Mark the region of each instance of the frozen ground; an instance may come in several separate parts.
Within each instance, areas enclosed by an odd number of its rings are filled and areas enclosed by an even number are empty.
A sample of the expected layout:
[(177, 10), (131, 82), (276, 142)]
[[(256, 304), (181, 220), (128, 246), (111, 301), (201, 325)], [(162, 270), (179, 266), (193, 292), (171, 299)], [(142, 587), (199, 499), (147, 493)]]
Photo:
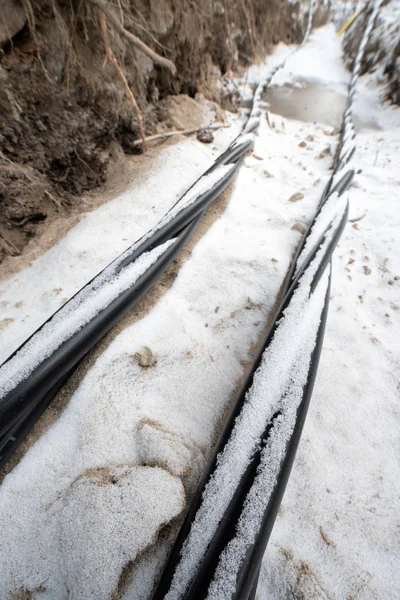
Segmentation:
[[(270, 112), (269, 123), (263, 117), (254, 152), (246, 158), (223, 214), (199, 241), (168, 291), (142, 320), (124, 329), (94, 363), (56, 422), (37, 441), (0, 487), (0, 597), (9, 598), (20, 590), (29, 590), (34, 600), (109, 598), (113, 592), (126, 600), (147, 599), (175, 529), (159, 530), (184, 511), (238, 384), (276, 300), (291, 257), (301, 236), (298, 229), (308, 223), (327, 179), (337, 140), (330, 125), (290, 119)], [(350, 220), (333, 261), (332, 297), (321, 365), (300, 448), (263, 564), (257, 598), (272, 598), (395, 599), (400, 588), (399, 563), (399, 411), (398, 406), (399, 306), (399, 172), (396, 164), (400, 143), (400, 111), (382, 107), (375, 79), (361, 80), (355, 109), (359, 117), (358, 148), (355, 161), (360, 171), (350, 192)], [(230, 130), (221, 130), (212, 149), (194, 141), (183, 141), (162, 151), (158, 160), (135, 188), (89, 215), (52, 250), (0, 288), (3, 359), (79, 287), (158, 220), (240, 127), (236, 121)], [(308, 44), (289, 60), (276, 82), (282, 85), (310, 86), (342, 94), (349, 77), (342, 65), (340, 43), (329, 26), (314, 32)], [(147, 345), (158, 359), (154, 367), (142, 368), (134, 355)]]
[[(395, 166), (400, 146), (400, 110), (381, 106), (377, 75), (359, 81), (355, 109), (358, 120), (357, 151), (353, 162), (359, 171), (350, 193), (350, 220), (334, 256), (332, 292), (325, 342), (311, 407), (292, 474), (264, 561), (258, 596), (262, 598), (329, 598), (346, 599), (399, 598), (400, 582), (397, 566), (400, 556), (398, 508), (399, 504), (399, 322), (399, 241), (400, 222), (399, 203), (400, 176)], [(295, 59), (301, 61), (301, 52)], [(315, 53), (313, 63), (319, 59)]]

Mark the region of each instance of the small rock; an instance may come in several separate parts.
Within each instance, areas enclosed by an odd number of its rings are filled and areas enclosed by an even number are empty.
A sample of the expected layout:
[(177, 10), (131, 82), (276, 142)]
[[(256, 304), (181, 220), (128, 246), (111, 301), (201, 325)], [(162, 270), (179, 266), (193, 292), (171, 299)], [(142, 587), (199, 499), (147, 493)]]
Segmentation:
[(347, 264), (351, 264), (355, 262), (356, 261), (352, 258), (350, 258), (349, 257), (348, 262)]
[(292, 227), (291, 229), (300, 232), (302, 234), (304, 234), (306, 230), (303, 225), (302, 225), (298, 222), (296, 222)]
[(366, 275), (370, 275), (371, 274), (371, 270), (367, 265), (363, 265), (364, 274)]
[(296, 202), (304, 198), (304, 194), (300, 192), (298, 192), (294, 194), (289, 198), (290, 203), (291, 202)]
[(306, 142), (304, 141), (301, 142), (297, 145), (301, 148), (306, 148), (307, 146)]
[(217, 306), (214, 311), (216, 313), (218, 313), (220, 308), (221, 307)]
[(278, 259), (274, 258), (271, 258), (271, 261), (275, 263), (278, 262)]
[(265, 177), (270, 178), (274, 176), (266, 169), (265, 168), (263, 172), (265, 176)]
[(245, 305), (245, 309), (250, 310), (257, 306), (256, 305), (249, 296)]
[(306, 140), (311, 142), (314, 141), (314, 137), (312, 135), (308, 135), (306, 138)]
[(143, 347), (140, 351), (134, 354), (133, 356), (137, 361), (141, 367), (145, 368), (154, 366), (156, 364), (157, 360), (156, 358), (152, 352), (149, 347)]
[(332, 147), (328, 146), (323, 150), (322, 150), (318, 157), (320, 159), (322, 159), (326, 157), (331, 155), (331, 148)]
[(47, 129), (43, 122), (40, 119), (36, 121), (36, 125), (39, 130), (39, 131), (44, 132), (48, 131), (47, 130)]
[(200, 131), (197, 134), (197, 138), (200, 142), (207, 143), (211, 143), (214, 141), (214, 137), (210, 129), (205, 129)]
[(5, 318), (0, 321), (0, 331), (5, 329), (10, 323), (14, 322), (14, 319), (12, 318)]

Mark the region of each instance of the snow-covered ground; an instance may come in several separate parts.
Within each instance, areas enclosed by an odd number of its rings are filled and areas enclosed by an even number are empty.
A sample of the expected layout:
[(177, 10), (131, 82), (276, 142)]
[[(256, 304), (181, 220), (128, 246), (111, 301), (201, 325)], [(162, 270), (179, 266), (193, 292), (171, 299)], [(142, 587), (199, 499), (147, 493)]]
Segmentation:
[[(400, 110), (381, 105), (377, 74), (360, 79), (355, 104), (355, 120), (373, 122), (373, 128), (363, 127), (358, 131), (354, 164), (358, 170), (355, 182), (350, 191), (350, 219), (333, 259), (333, 278), (330, 310), (320, 366), (311, 406), (296, 461), (263, 564), (258, 594), (259, 598), (363, 598), (400, 598), (400, 579), (397, 567), (400, 559), (399, 502), (399, 389), (400, 319), (399, 310), (400, 176), (397, 165), (400, 146)], [(324, 84), (331, 71), (327, 66)], [(295, 61), (301, 63), (301, 51)], [(311, 53), (312, 39), (307, 49)]]
[[(0, 598), (7, 598), (21, 590), (29, 590), (34, 600), (110, 598), (114, 591), (124, 600), (148, 598), (177, 526), (164, 527), (182, 515), (265, 324), (271, 315), (301, 230), (309, 222), (329, 174), (337, 139), (327, 124), (298, 121), (269, 113), (269, 122), (263, 117), (254, 152), (246, 158), (225, 210), (198, 242), (170, 288), (142, 320), (126, 327), (109, 345), (88, 372), (55, 423), (47, 429), (0, 486)], [(263, 564), (257, 598), (262, 599), (310, 598), (396, 599), (400, 588), (398, 512), (400, 488), (398, 475), (399, 413), (398, 405), (399, 305), (399, 170), (395, 167), (400, 145), (400, 110), (383, 107), (373, 78), (361, 80), (355, 109), (361, 123), (374, 123), (374, 128), (360, 125), (355, 163), (360, 171), (350, 192), (350, 219), (333, 260), (332, 296), (322, 359), (309, 414), (293, 471)], [(1, 286), (2, 359), (6, 358), (34, 329), (100, 269), (149, 229), (227, 144), (241, 125), (237, 119), (231, 129), (218, 132), (213, 148), (187, 139), (164, 149), (142, 180), (120, 197), (90, 214), (47, 254)], [(275, 83), (314, 86), (343, 95), (349, 76), (343, 66), (339, 41), (330, 25), (314, 32), (304, 48), (289, 58)], [(148, 346), (158, 361), (153, 367), (141, 368), (136, 354)], [(280, 46), (278, 57), (286, 55), (288, 50)], [(250, 79), (260, 74), (253, 68)]]

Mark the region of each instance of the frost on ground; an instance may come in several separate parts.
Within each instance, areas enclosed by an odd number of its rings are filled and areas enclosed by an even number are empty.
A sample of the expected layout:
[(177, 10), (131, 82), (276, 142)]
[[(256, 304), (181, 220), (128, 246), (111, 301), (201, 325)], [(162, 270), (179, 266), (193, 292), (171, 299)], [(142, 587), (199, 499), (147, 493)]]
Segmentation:
[(0, 367), (0, 399), (29, 376), (37, 366), (108, 306), (126, 290), (133, 286), (140, 278), (178, 239), (173, 238), (143, 253), (134, 261), (129, 260), (131, 253), (183, 210), (187, 208), (226, 176), (235, 169), (235, 165), (228, 164), (219, 166), (210, 173), (201, 177), (195, 184), (160, 221), (160, 222), (114, 261), (69, 301), (39, 330), (29, 340), (6, 364)]
[(398, 207), (399, 174), (394, 164), (400, 148), (400, 110), (383, 106), (381, 96), (385, 93), (377, 85), (373, 75), (360, 79), (355, 104), (356, 118), (374, 123), (373, 128), (363, 127), (357, 131), (355, 165), (358, 171), (350, 193), (350, 219), (333, 259), (333, 277), (330, 307), (323, 351), (311, 406), (295, 464), (263, 564), (257, 598), (351, 599), (397, 598), (400, 582), (397, 566), (400, 558), (398, 510), (400, 490), (398, 478), (399, 418), (398, 399), (399, 375), (399, 235), (400, 221)]
[[(199, 480), (210, 449), (275, 301), (300, 235), (296, 226), (307, 227), (326, 183), (337, 140), (329, 125), (291, 120), (270, 113), (270, 127), (263, 116), (254, 151), (244, 161), (226, 209), (193, 250), (171, 288), (145, 317), (119, 334), (90, 369), (57, 421), (42, 435), (0, 487), (0, 598), (7, 598), (21, 590), (30, 590), (33, 600), (108, 598), (115, 589), (123, 600), (146, 599), (172, 541), (170, 533)], [(395, 598), (400, 582), (395, 565), (400, 555), (396, 525), (399, 490), (397, 453), (399, 412), (396, 398), (399, 345), (398, 259), (396, 241), (400, 224), (396, 195), (400, 181), (394, 162), (400, 146), (399, 111), (381, 108), (377, 91), (362, 81), (356, 110), (372, 117), (379, 128), (358, 131), (356, 159), (360, 172), (350, 192), (350, 220), (334, 259), (331, 307), (319, 374), (297, 459), (264, 561), (257, 595), (258, 599), (316, 598)], [(187, 141), (167, 149), (138, 189), (138, 205), (133, 191), (94, 212), (52, 250), (14, 278), (1, 284), (2, 320), (11, 319), (2, 332), (4, 358), (69, 295), (154, 224), (191, 182), (187, 173), (201, 175), (218, 149)], [(293, 61), (312, 72), (312, 60), (322, 84), (344, 88), (349, 76), (341, 66), (340, 43), (329, 26), (314, 33), (302, 57), (290, 58), (282, 80), (301, 79)], [(150, 368), (143, 369), (134, 356), (144, 347), (149, 347), (158, 361)], [(330, 48), (323, 70), (320, 66), (325, 42)], [(304, 196), (294, 203), (288, 200), (300, 191)], [(220, 144), (230, 132), (218, 132)], [(332, 63), (333, 81), (327, 81)], [(183, 160), (191, 161), (187, 172)]]
[(35, 367), (52, 354), (62, 344), (93, 319), (99, 312), (105, 308), (124, 291), (134, 284), (177, 239), (173, 238), (153, 249), (144, 253), (134, 262), (128, 265), (120, 272), (116, 271), (116, 265), (112, 264), (91, 284), (74, 297), (71, 301), (59, 310), (50, 321), (43, 326), (13, 358), (0, 368), (0, 398), (2, 398), (19, 383), (27, 378), (32, 372)]

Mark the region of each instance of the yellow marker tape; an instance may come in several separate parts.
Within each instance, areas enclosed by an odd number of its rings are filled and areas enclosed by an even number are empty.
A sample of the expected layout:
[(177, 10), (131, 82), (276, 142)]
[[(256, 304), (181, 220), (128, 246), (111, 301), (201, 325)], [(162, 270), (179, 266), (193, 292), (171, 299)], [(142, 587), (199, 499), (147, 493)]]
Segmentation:
[(347, 30), (364, 10), (364, 8), (356, 12), (336, 34), (337, 38), (338, 37)]

